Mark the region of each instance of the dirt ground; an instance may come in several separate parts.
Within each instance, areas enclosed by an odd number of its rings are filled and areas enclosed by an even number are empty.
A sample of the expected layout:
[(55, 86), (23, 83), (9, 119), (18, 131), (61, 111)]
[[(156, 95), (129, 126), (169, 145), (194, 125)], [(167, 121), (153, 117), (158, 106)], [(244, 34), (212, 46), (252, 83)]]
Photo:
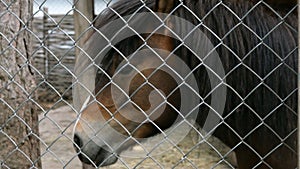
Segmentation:
[[(192, 168), (207, 169), (211, 168), (222, 169), (234, 168), (230, 166), (229, 162), (233, 163), (233, 153), (230, 153), (229, 157), (223, 158), (221, 157), (230, 150), (215, 138), (211, 138), (207, 143), (203, 143), (195, 147), (195, 143), (198, 138), (196, 132), (190, 132), (188, 136), (175, 147), (163, 154), (146, 158), (127, 158), (121, 157), (116, 164), (104, 168), (108, 169), (131, 168), (147, 169), (160, 168), (180, 168), (187, 169)], [(40, 123), (41, 151), (42, 155), (42, 165), (44, 169), (58, 169), (60, 168), (81, 169), (82, 165), (76, 155), (74, 148), (73, 149), (72, 136), (73, 129), (76, 119), (76, 113), (68, 106), (64, 106), (39, 115)], [(142, 150), (137, 146), (132, 149), (133, 153), (137, 152)], [(92, 166), (87, 168), (93, 168)]]

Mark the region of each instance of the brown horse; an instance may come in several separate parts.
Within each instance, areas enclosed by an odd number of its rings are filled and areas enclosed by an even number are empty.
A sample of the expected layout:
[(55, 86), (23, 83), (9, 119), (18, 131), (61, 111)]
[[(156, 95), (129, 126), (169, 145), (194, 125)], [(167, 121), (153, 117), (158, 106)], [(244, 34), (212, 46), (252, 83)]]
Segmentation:
[[(265, 3), (257, 0), (242, 1), (238, 0), (187, 0), (182, 2), (170, 0), (151, 0), (143, 2), (138, 0), (124, 0), (118, 2), (98, 16), (95, 22), (96, 29), (91, 33), (87, 41), (85, 51), (78, 60), (75, 73), (79, 77), (77, 81), (80, 87), (74, 89), (77, 104), (81, 104), (85, 101), (75, 128), (74, 142), (79, 157), (83, 162), (97, 166), (106, 166), (116, 162), (119, 154), (143, 138), (147, 138), (162, 133), (169, 128), (182, 114), (181, 110), (184, 93), (177, 87), (182, 85), (171, 75), (155, 67), (157, 61), (153, 58), (157, 56), (174, 67), (181, 67), (173, 60), (168, 58), (173, 54), (180, 57), (188, 66), (197, 81), (197, 92), (199, 97), (197, 122), (200, 126), (204, 126), (211, 110), (215, 112), (213, 116), (219, 123), (215, 125), (212, 134), (217, 137), (227, 145), (236, 153), (238, 168), (242, 169), (255, 168), (267, 168), (290, 169), (296, 168), (297, 164), (297, 59), (297, 0), (269, 0)], [(183, 30), (187, 27), (164, 16), (160, 13), (167, 13), (184, 19), (197, 26), (197, 30), (201, 30), (213, 45), (218, 55), (224, 69), (224, 75), (219, 78), (219, 84), (211, 86), (211, 75), (214, 71), (204, 60), (212, 56), (200, 57), (180, 40), (174, 38), (172, 28), (179, 27)], [(165, 26), (152, 33), (136, 34), (115, 44), (115, 35), (122, 34), (124, 24), (114, 27), (107, 24), (124, 16), (151, 11), (158, 12), (157, 17), (163, 18), (158, 22), (165, 22)], [(221, 113), (211, 105), (213, 96), (220, 88), (226, 88), (226, 101)], [(125, 83), (130, 74), (134, 74), (129, 83), (128, 93), (123, 94), (123, 88), (114, 83), (116, 75)], [(138, 27), (149, 28), (153, 23), (147, 23), (125, 17), (124, 21), (133, 22), (134, 30)], [(151, 53), (144, 53), (138, 57), (148, 56), (136, 63), (134, 59), (130, 59), (134, 53), (145, 49), (150, 49)], [(197, 47), (202, 39), (187, 35)], [(171, 53), (169, 55), (159, 51), (153, 50), (158, 48)], [(92, 78), (87, 76), (84, 72), (94, 74)], [(124, 136), (124, 142), (115, 141)], [(83, 85), (84, 81), (89, 81), (89, 86)], [(107, 49), (104, 57), (100, 55)], [(84, 94), (80, 94), (80, 90), (85, 90)], [(105, 36), (101, 33), (109, 31)], [(203, 50), (200, 44), (199, 51)], [(159, 112), (162, 106), (164, 111)], [(155, 99), (150, 98), (155, 95)], [(273, 12), (275, 8), (277, 13)]]

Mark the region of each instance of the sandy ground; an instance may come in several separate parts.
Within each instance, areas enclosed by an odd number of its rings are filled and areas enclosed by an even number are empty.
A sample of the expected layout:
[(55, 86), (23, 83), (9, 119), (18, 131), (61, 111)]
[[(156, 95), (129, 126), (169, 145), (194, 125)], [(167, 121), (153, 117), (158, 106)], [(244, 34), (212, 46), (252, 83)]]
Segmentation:
[(45, 169), (53, 169), (66, 168), (75, 169), (82, 168), (79, 160), (76, 156), (76, 153), (73, 147), (72, 136), (74, 126), (76, 118), (76, 113), (69, 108), (71, 107), (66, 106), (50, 111), (45, 114), (40, 114), (39, 118), (40, 124), (39, 128), (40, 130), (40, 136), (42, 141), (41, 145), (42, 163), (42, 167)]
[[(224, 169), (233, 168), (229, 163), (232, 159), (233, 153), (229, 154), (229, 158), (222, 158), (223, 155), (230, 150), (221, 143), (215, 138), (211, 138), (207, 143), (203, 143), (197, 146), (194, 146), (198, 139), (196, 132), (191, 132), (184, 140), (179, 143), (177, 147), (171, 148), (170, 150), (163, 154), (146, 158), (127, 158), (121, 157), (116, 164), (108, 167), (102, 167), (108, 169), (131, 168), (149, 169), (152, 168), (192, 168), (207, 169), (211, 168)], [(39, 117), (40, 121), (40, 136), (42, 141), (41, 145), (42, 161), (42, 165), (44, 169), (57, 169), (61, 168), (80, 169), (83, 167), (77, 157), (73, 147), (72, 136), (73, 129), (76, 119), (76, 114), (69, 106), (64, 106), (40, 115)], [(132, 153), (138, 153), (142, 149), (137, 146), (132, 149)], [(85, 168), (94, 168), (90, 166)]]

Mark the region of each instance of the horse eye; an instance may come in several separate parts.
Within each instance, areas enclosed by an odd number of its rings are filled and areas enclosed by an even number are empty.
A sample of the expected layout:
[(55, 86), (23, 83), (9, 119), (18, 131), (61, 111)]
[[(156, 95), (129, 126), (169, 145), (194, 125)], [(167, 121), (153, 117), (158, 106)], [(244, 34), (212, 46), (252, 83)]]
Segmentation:
[(101, 70), (97, 70), (97, 74), (102, 74), (104, 72)]

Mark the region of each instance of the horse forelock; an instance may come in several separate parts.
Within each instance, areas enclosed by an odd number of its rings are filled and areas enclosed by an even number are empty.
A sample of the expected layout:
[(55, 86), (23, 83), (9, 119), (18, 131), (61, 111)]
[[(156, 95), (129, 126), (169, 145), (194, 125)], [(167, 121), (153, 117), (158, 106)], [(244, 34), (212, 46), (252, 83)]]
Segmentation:
[[(257, 5), (257, 1), (243, 1), (243, 4), (238, 0), (227, 0), (220, 4), (218, 0), (186, 0), (175, 9), (172, 14), (186, 19), (196, 25), (203, 24), (200, 28), (209, 38), (215, 45), (219, 44), (221, 38), (223, 42), (225, 42), (234, 47), (238, 44), (238, 51), (237, 55), (241, 55), (246, 54), (249, 50), (253, 48), (253, 41), (263, 41), (269, 46), (276, 48), (280, 45), (284, 49), (290, 50), (292, 48), (297, 44), (296, 36), (297, 32), (297, 9), (292, 7), (288, 8), (291, 14), (287, 15), (280, 15), (281, 11), (277, 15), (267, 6), (263, 4)], [(153, 9), (155, 6), (155, 0), (151, 0), (143, 2), (136, 0), (125, 0), (117, 2), (105, 10), (95, 19), (94, 23), (95, 29), (101, 29), (108, 23), (120, 18), (120, 16), (125, 16), (138, 12), (150, 12), (149, 9)], [(125, 56), (134, 52), (141, 43), (140, 39), (137, 37), (130, 37), (116, 45)], [(106, 56), (113, 57), (116, 51), (113, 51)], [(289, 39), (286, 43), (282, 43), (278, 40), (284, 40)], [(236, 27), (244, 27), (243, 29), (235, 28), (236, 25), (240, 25)], [(282, 11), (286, 11), (285, 6)], [(278, 51), (282, 53), (287, 51)], [(96, 33), (94, 30), (91, 34)], [(88, 39), (92, 37), (89, 35)], [(275, 31), (271, 29), (275, 28)], [(276, 31), (280, 32), (272, 33)], [(277, 35), (283, 35), (280, 37)]]

